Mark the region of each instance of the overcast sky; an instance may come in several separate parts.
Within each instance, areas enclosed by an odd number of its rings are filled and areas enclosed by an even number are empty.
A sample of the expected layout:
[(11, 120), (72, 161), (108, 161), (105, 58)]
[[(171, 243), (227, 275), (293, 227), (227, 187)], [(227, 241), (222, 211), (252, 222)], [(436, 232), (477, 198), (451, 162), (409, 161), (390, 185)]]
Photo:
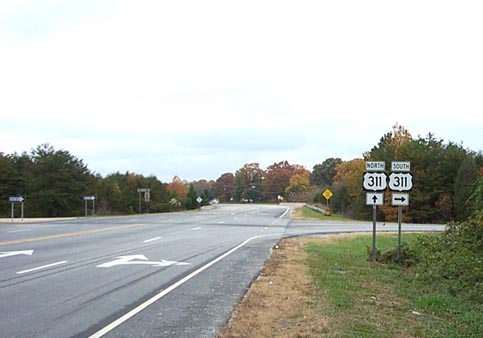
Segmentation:
[(117, 171), (153, 175), (166, 182), (176, 175), (186, 180), (215, 179), (225, 172), (234, 172), (246, 163), (257, 162), (263, 167), (284, 160), (310, 168), (331, 156), (351, 160), (371, 149), (399, 121), (414, 137), (432, 132), (438, 138), (459, 143), (473, 151), (483, 150), (483, 4), (482, 0), (330, 1), (186, 1), (0, 0), (0, 152), (8, 153), (28, 151), (46, 142), (83, 160), (91, 170), (104, 175)]

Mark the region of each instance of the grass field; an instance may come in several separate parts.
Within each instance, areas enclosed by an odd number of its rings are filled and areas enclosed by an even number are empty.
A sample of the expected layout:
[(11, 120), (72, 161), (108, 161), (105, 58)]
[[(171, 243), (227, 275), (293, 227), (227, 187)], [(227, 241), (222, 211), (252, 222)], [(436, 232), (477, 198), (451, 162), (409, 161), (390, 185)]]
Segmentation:
[(333, 214), (329, 216), (327, 216), (321, 213), (304, 206), (304, 207), (295, 210), (295, 218), (310, 219), (314, 219), (326, 221), (353, 221), (352, 219), (346, 218), (342, 216), (337, 214)]
[[(233, 317), (221, 337), (411, 337), (483, 337), (483, 305), (468, 302), (433, 289), (431, 285), (419, 281), (414, 272), (395, 265), (376, 264), (367, 260), (367, 247), (371, 247), (371, 235), (338, 235), (321, 238), (307, 238), (282, 240), (265, 267), (262, 274), (236, 309)], [(379, 235), (377, 248), (383, 251), (395, 247), (397, 239), (395, 235)], [(417, 235), (405, 235), (404, 241), (414, 241)]]
[[(334, 317), (333, 332), (340, 332), (340, 336), (347, 337), (483, 337), (483, 307), (459, 299), (432, 289), (431, 285), (426, 285), (419, 281), (411, 270), (402, 270), (397, 266), (378, 265), (367, 261), (367, 249), (370, 245), (370, 239), (366, 236), (359, 236), (349, 239), (337, 240), (328, 245), (310, 244), (306, 247), (309, 257), (307, 261), (310, 273), (318, 291), (313, 296), (317, 298), (324, 295), (328, 301), (320, 310)], [(385, 251), (396, 246), (396, 237), (391, 235), (378, 236), (378, 248)], [(414, 241), (416, 235), (405, 235), (404, 241)]]

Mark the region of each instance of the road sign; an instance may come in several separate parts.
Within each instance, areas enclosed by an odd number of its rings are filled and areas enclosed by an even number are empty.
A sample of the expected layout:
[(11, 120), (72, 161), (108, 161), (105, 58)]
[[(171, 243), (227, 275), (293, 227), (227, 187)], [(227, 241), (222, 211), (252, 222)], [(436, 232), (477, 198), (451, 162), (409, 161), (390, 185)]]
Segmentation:
[(363, 187), (365, 190), (372, 191), (382, 191), (386, 189), (387, 185), (387, 177), (385, 173), (366, 172), (363, 176)]
[(410, 173), (391, 173), (389, 177), (389, 188), (394, 191), (407, 191), (411, 190), (413, 185), (412, 182), (412, 174)]
[(393, 193), (392, 196), (392, 205), (395, 206), (408, 206), (409, 204), (409, 194), (407, 193)]
[(326, 189), (322, 194), (325, 199), (328, 200), (332, 197), (333, 197), (333, 194), (330, 189)]
[(150, 192), (150, 189), (148, 188), (138, 188), (137, 191), (139, 193), (143, 193)]
[(97, 198), (94, 196), (84, 196), (84, 200), (87, 201), (93, 201)]
[(396, 172), (409, 172), (411, 167), (410, 162), (392, 161), (391, 164), (391, 171)]
[(366, 194), (366, 205), (376, 206), (380, 206), (383, 205), (384, 201), (384, 193), (368, 192)]
[(14, 202), (24, 202), (24, 197), (22, 196), (13, 196), (9, 197), (9, 202), (13, 203)]
[(366, 167), (366, 171), (373, 172), (381, 172), (385, 171), (385, 162), (383, 161), (368, 161), (370, 162), (365, 162)]
[(201, 197), (197, 197), (196, 201), (199, 203), (201, 203), (203, 199)]

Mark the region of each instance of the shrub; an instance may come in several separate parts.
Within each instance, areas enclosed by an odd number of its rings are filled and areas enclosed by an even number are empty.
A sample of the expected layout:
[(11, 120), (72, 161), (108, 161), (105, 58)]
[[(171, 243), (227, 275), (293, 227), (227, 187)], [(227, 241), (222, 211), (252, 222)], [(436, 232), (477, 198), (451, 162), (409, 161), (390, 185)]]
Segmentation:
[[(414, 244), (410, 243), (402, 243), (400, 250), (400, 255), (398, 258), (398, 252), (397, 248), (392, 248), (385, 252), (381, 252), (381, 250), (377, 250), (376, 255), (376, 261), (380, 263), (387, 264), (395, 264), (406, 267), (410, 267), (415, 265), (419, 259), (416, 253)], [(368, 257), (369, 255), (369, 260), (372, 260), (372, 248), (367, 247)]]
[(458, 294), (476, 301), (483, 304), (483, 212), (479, 211), (469, 220), (460, 224), (456, 223), (450, 224), (443, 234), (436, 236), (424, 236), (420, 238), (418, 242), (420, 263), (418, 267), (418, 271), (421, 277), (434, 283), (439, 286), (444, 288), (452, 294)]

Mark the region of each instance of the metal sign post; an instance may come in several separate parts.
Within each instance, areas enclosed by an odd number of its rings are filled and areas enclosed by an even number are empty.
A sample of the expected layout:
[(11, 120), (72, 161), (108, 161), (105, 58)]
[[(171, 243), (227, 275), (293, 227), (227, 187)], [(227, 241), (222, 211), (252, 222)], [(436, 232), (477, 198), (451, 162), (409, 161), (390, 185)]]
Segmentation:
[(96, 214), (95, 213), (95, 201), (96, 197), (94, 196), (84, 196), (85, 206), (85, 217), (89, 216), (88, 215), (88, 201), (92, 201), (92, 215)]
[(372, 205), (373, 209), (373, 213), (372, 217), (373, 221), (373, 231), (372, 250), (371, 254), (373, 262), (374, 260), (375, 262), (377, 253), (376, 244), (376, 226), (377, 206), (383, 205), (384, 199), (384, 194), (381, 192), (367, 192), (366, 195), (366, 205)]
[(11, 196), (10, 198), (9, 196), (9, 201), (11, 204), (11, 220), (13, 223), (14, 219), (14, 206), (16, 202), (21, 203), (21, 219), (23, 222), (24, 216), (24, 206), (25, 198), (22, 196)]
[(397, 260), (399, 261), (401, 257), (401, 246), (402, 228), (402, 206), (398, 206), (398, 236), (397, 255)]
[(383, 205), (384, 201), (384, 196), (383, 192), (377, 192), (380, 191), (384, 191), (387, 186), (387, 177), (385, 172), (385, 162), (379, 161), (374, 162), (365, 162), (366, 171), (363, 175), (363, 189), (370, 192), (366, 192), (366, 205), (372, 205), (373, 211), (373, 227), (372, 250), (372, 254), (371, 252), (373, 262), (375, 262), (377, 253), (376, 242), (376, 235), (377, 229), (376, 225), (377, 221), (377, 205)]
[(141, 194), (144, 194), (144, 199), (146, 204), (146, 208), (148, 211), (148, 204), (150, 200), (150, 189), (148, 188), (138, 188), (137, 191), (139, 194), (139, 214), (141, 214)]
[(398, 235), (397, 256), (398, 262), (401, 258), (402, 217), (402, 206), (409, 206), (409, 193), (405, 193), (413, 188), (412, 175), (409, 171), (411, 167), (410, 162), (393, 161), (391, 164), (391, 172), (388, 178), (385, 172), (385, 162), (366, 162), (366, 171), (363, 175), (363, 188), (366, 192), (366, 205), (373, 207), (373, 232), (372, 255), (372, 260), (375, 261), (377, 252), (376, 245), (376, 227), (377, 205), (384, 205), (384, 198), (383, 192), (388, 186), (392, 193), (392, 205), (398, 207)]
[(373, 205), (373, 213), (372, 217), (373, 223), (373, 228), (372, 247), (372, 261), (375, 262), (376, 260), (377, 253), (376, 242), (376, 226), (377, 206), (375, 205)]
[(393, 161), (391, 164), (391, 173), (389, 177), (389, 188), (393, 191), (399, 191), (392, 193), (392, 205), (398, 207), (398, 234), (397, 255), (397, 259), (399, 262), (401, 258), (402, 226), (402, 206), (409, 206), (409, 193), (400, 193), (406, 191), (410, 191), (413, 185), (412, 180), (412, 174), (408, 171), (410, 171), (411, 166), (410, 162)]

